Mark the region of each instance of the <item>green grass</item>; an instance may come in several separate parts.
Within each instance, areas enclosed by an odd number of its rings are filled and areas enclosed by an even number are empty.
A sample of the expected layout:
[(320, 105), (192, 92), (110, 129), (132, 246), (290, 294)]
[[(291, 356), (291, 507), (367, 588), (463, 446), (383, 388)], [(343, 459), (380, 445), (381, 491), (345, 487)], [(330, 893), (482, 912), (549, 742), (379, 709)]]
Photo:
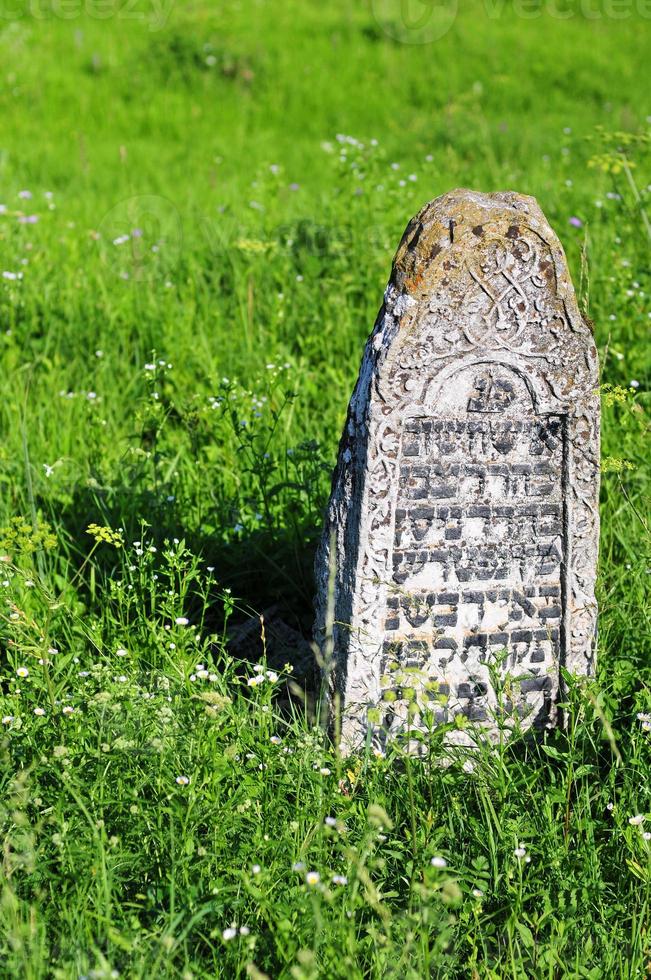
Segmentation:
[[(429, 44), (401, 43), (399, 4), (305, 1), (118, 6), (103, 20), (91, 4), (26, 6), (15, 1), (0, 10), (0, 204), (0, 347), (0, 555), (0, 717), (0, 975), (8, 977), (322, 977), (641, 977), (650, 969), (651, 803), (649, 730), (636, 714), (651, 711), (649, 483), (650, 333), (648, 104), (644, 102), (649, 26), (642, 5), (630, 5), (630, 16), (586, 18), (578, 1), (536, 8), (468, 1), (440, 40)], [(604, 385), (599, 665), (595, 681), (570, 686), (569, 727), (545, 740), (478, 752), (471, 772), (390, 755), (339, 759), (295, 696), (292, 716), (273, 695), (284, 679), (250, 687), (251, 669), (226, 653), (226, 627), (277, 603), (287, 621), (310, 635), (313, 554), (346, 406), (403, 227), (423, 202), (456, 186), (534, 193), (564, 243), (584, 311), (594, 322)]]

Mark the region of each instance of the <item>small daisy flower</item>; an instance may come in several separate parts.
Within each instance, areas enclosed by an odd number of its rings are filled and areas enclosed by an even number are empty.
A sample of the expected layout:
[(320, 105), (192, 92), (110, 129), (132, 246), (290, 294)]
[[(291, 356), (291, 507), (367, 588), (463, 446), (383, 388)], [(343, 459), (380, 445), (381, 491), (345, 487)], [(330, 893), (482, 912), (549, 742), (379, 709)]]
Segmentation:
[(190, 780), (188, 776), (184, 775), (180, 775), (176, 777), (175, 781), (178, 785), (185, 786), (189, 784)]
[(240, 927), (239, 931), (240, 935), (244, 936), (248, 936), (250, 933), (250, 929), (248, 926), (244, 925)]
[(71, 705), (67, 705), (62, 708), (62, 713), (65, 715), (72, 715), (75, 711), (74, 707), (70, 706)]
[[(305, 870), (305, 865), (303, 861), (298, 861), (293, 863), (292, 870), (299, 873)], [(11, 721), (11, 716), (10, 719)]]
[(314, 887), (318, 885), (320, 881), (320, 874), (316, 871), (308, 871), (305, 877), (306, 884), (310, 887)]
[(442, 856), (436, 856), (431, 858), (430, 865), (438, 869), (442, 869), (447, 867), (447, 862)]
[(274, 745), (280, 745), (282, 741), (282, 739), (277, 735), (272, 735), (270, 738), (270, 742)]
[(22, 666), (16, 669), (16, 673), (18, 677), (23, 678), (27, 678), (29, 675), (29, 671), (27, 667)]
[(326, 826), (331, 827), (335, 827), (336, 825), (336, 818), (332, 816), (327, 816), (324, 821)]
[(260, 674), (255, 675), (255, 676), (248, 678), (247, 683), (248, 686), (253, 687), (258, 686), (264, 682), (264, 676)]
[(33, 711), (35, 715), (40, 717), (45, 716), (46, 712), (45, 711), (42, 707), (35, 707)]
[(261, 866), (258, 864), (254, 864), (251, 869), (252, 874), (255, 875), (259, 875), (261, 872)]
[(10, 725), (13, 720), (14, 716), (10, 715), (6, 715), (2, 717), (1, 721), (3, 725)]
[(635, 826), (640, 826), (645, 820), (645, 816), (641, 814), (637, 814), (637, 815), (630, 817), (628, 821), (630, 825)]
[(229, 941), (233, 939), (237, 936), (237, 928), (233, 927), (229, 927), (224, 929), (222, 933), (222, 937), (224, 941)]
[(484, 894), (482, 890), (478, 888), (473, 888), (472, 893), (473, 897), (477, 898), (481, 898)]
[(524, 858), (526, 855), (526, 848), (520, 845), (514, 851), (514, 856), (520, 859)]
[(183, 626), (185, 626), (189, 624), (189, 619), (186, 617), (180, 616), (182, 617), (177, 617), (175, 620), (176, 625)]
[(348, 884), (348, 880), (346, 876), (337, 874), (333, 874), (331, 879), (333, 884), (338, 885), (344, 886)]
[(323, 776), (327, 776), (331, 775), (331, 770), (327, 767), (322, 767), (319, 769), (319, 773)]

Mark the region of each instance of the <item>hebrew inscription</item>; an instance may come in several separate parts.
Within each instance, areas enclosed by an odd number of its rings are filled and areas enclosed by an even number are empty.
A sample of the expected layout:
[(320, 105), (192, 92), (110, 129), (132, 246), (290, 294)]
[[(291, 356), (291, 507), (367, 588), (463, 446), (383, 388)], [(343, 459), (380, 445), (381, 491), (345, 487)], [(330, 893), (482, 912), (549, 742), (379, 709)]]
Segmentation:
[[(483, 662), (504, 652), (508, 669), (529, 674), (520, 711), (524, 713), (528, 704), (535, 707), (538, 723), (547, 722), (551, 709), (551, 672), (560, 661), (561, 577), (564, 549), (563, 516), (563, 417), (533, 415), (529, 395), (522, 405), (506, 372), (489, 371), (476, 374), (470, 384), (465, 417), (450, 419), (415, 417), (405, 423), (402, 439), (392, 558), (392, 580), (384, 625), (382, 676), (390, 678), (389, 666), (396, 661), (416, 666), (439, 685), (447, 705), (453, 696), (460, 711), (477, 721), (489, 717), (484, 701), (488, 690), (481, 668)], [(472, 683), (464, 680), (451, 692), (445, 668), (454, 663), (476, 665)], [(449, 712), (438, 703), (434, 708), (437, 721), (446, 721)], [(522, 414), (517, 419), (504, 414), (518, 406)], [(384, 720), (392, 718), (389, 700)]]
[[(428, 729), (461, 716), (494, 735), (499, 726), (545, 727), (557, 722), (562, 666), (578, 674), (593, 670), (596, 617), (594, 586), (598, 533), (598, 442), (597, 359), (591, 333), (579, 315), (560, 246), (533, 199), (510, 194), (484, 196), (460, 190), (431, 203), (410, 223), (397, 254), (384, 305), (367, 347), (342, 442), (322, 545), (317, 560), (317, 641), (334, 646), (334, 660), (327, 667), (332, 708), (341, 709), (343, 746), (352, 748), (370, 737), (377, 744), (416, 728)], [(326, 623), (327, 589), (335, 591), (334, 622)], [(452, 740), (472, 743), (472, 727), (460, 726)]]

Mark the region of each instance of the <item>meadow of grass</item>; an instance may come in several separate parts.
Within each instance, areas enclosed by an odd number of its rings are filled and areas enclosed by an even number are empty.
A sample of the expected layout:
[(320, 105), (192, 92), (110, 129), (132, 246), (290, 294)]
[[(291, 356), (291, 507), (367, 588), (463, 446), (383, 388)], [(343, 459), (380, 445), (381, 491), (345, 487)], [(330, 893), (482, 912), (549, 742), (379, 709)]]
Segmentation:
[[(110, 4), (11, 0), (0, 9), (0, 350), (0, 976), (7, 977), (249, 977), (253, 978), (642, 977), (651, 972), (651, 730), (649, 476), (649, 187), (648, 21), (644, 4), (466, 2), (441, 37), (424, 44), (406, 30), (400, 3), (304, 0)], [(307, 637), (311, 626), (312, 561), (346, 405), (403, 226), (423, 202), (456, 186), (534, 193), (565, 245), (584, 313), (593, 321), (602, 365), (603, 449), (599, 662), (595, 680), (569, 684), (568, 730), (476, 753), (473, 770), (436, 766), (437, 733), (427, 763), (400, 754), (339, 758), (296, 693), (289, 711), (276, 698), (287, 682), (263, 664), (240, 664), (227, 652), (227, 629), (273, 604)]]

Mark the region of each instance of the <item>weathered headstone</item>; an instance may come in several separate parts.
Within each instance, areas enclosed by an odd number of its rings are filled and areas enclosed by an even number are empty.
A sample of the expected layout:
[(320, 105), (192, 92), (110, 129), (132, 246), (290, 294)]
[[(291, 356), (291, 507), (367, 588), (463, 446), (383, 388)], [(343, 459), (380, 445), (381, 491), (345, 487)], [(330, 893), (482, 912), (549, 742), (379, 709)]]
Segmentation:
[[(578, 676), (593, 671), (597, 614), (594, 589), (598, 543), (599, 417), (597, 353), (591, 332), (579, 313), (563, 250), (534, 199), (513, 193), (481, 194), (458, 189), (426, 205), (409, 224), (398, 249), (382, 309), (366, 348), (342, 439), (322, 544), (317, 557), (316, 637), (325, 658), (331, 708), (339, 703), (343, 748), (359, 747), (370, 733), (376, 745), (399, 733), (449, 721), (461, 713), (493, 735), (500, 726), (547, 727), (557, 723), (563, 668)], [(453, 742), (472, 742), (463, 724), (449, 736)]]

